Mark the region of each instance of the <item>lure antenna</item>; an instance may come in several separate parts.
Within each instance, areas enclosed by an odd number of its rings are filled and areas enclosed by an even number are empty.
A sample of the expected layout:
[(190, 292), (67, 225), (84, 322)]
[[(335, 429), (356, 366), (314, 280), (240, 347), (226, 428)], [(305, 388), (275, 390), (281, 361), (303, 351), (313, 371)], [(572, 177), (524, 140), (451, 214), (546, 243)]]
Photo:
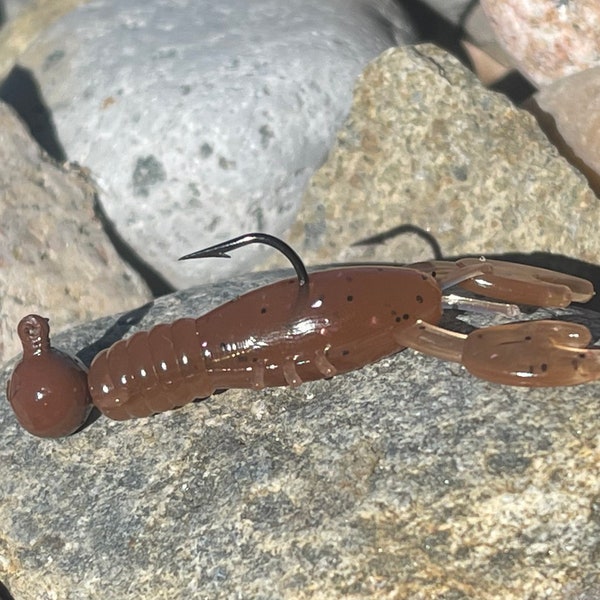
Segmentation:
[(269, 234), (263, 233), (249, 233), (198, 251), (180, 257), (179, 260), (185, 260), (198, 258), (219, 257), (230, 258), (229, 252), (236, 249), (250, 244), (257, 243), (268, 245), (276, 249), (286, 256), (291, 263), (295, 270), (300, 286), (305, 286), (308, 282), (308, 274), (305, 266), (302, 260), (292, 247), (279, 238)]

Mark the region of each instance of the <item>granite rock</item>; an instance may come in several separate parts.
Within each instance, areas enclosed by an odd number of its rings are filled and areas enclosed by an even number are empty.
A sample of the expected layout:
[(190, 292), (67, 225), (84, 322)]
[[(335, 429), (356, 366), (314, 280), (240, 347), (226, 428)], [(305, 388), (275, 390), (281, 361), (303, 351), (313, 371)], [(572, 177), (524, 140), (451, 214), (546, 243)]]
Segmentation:
[(335, 132), (349, 106), (353, 81), (365, 64), (383, 50), (411, 37), (400, 8), (388, 0), (330, 0), (326, 2), (265, 0), (249, 3), (240, 0), (196, 1), (99, 0), (74, 9), (45, 30), (19, 58), (20, 68), (29, 71), (41, 90), (67, 157), (90, 168), (100, 185), (102, 206), (120, 234), (141, 257), (177, 287), (228, 276), (235, 271), (245, 270), (255, 249), (213, 272), (205, 262), (197, 262), (183, 274), (173, 267), (175, 257), (247, 230), (283, 231), (293, 220), (308, 178), (324, 159)]
[[(600, 490), (597, 473), (600, 443), (597, 425), (598, 384), (566, 389), (523, 389), (499, 386), (474, 379), (459, 366), (407, 351), (355, 372), (295, 388), (226, 392), (155, 418), (119, 423), (100, 418), (75, 436), (55, 441), (37, 439), (20, 430), (4, 399), (0, 403), (0, 578), (16, 598), (59, 598), (65, 600), (221, 598), (319, 599), (344, 598), (463, 598), (520, 600), (547, 597), (571, 599), (594, 598), (600, 593)], [(159, 321), (198, 314), (250, 287), (281, 277), (281, 273), (268, 273), (181, 292), (121, 316), (98, 320), (53, 337), (55, 345), (80, 354), (86, 363), (101, 346)], [(559, 312), (562, 317), (588, 323), (598, 339), (600, 324), (597, 314), (576, 309)], [(445, 325), (459, 329), (468, 327), (457, 314), (447, 313)], [(9, 371), (8, 365), (0, 376), (0, 390)], [(540, 311), (532, 317), (549, 317), (553, 312)]]
[(43, 154), (10, 108), (0, 102), (0, 155), (2, 192), (0, 202), (0, 361), (4, 361), (22, 349), (16, 334), (17, 322), (29, 312), (43, 312), (52, 316), (56, 330), (100, 316), (135, 307), (149, 299), (150, 293), (140, 276), (120, 259), (94, 212), (95, 189), (82, 172), (72, 167), (58, 165)]
[(600, 66), (600, 4), (595, 0), (580, 0), (576, 2), (549, 0), (480, 0), (481, 5), (487, 14), (498, 39), (522, 73), (538, 86), (543, 86), (562, 77), (596, 66)]
[[(367, 67), (357, 82), (352, 109), (324, 166), (312, 177), (295, 224), (286, 237), (309, 264), (371, 259), (411, 262), (432, 258), (437, 246), (445, 255), (452, 256), (541, 251), (557, 253), (595, 263), (600, 258), (600, 242), (596, 232), (599, 203), (583, 177), (560, 156), (529, 113), (514, 106), (503, 96), (487, 90), (457, 60), (438, 48), (428, 44), (388, 50)], [(351, 246), (356, 242), (399, 226), (406, 226), (406, 233), (378, 246)]]

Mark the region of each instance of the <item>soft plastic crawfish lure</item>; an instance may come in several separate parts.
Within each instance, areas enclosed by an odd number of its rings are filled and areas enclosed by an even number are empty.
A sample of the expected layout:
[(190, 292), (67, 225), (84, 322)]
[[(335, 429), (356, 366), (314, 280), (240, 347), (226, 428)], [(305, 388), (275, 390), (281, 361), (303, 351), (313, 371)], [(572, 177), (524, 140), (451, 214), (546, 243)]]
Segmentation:
[(19, 323), (18, 332), (23, 345), (23, 359), (15, 366), (6, 394), (21, 425), (35, 436), (58, 437), (72, 433), (85, 422), (92, 404), (111, 419), (122, 420), (147, 416), (178, 407), (221, 389), (291, 386), (352, 371), (408, 347), (443, 359), (461, 363), (474, 375), (497, 383), (524, 386), (551, 386), (574, 385), (600, 378), (600, 350), (587, 348), (592, 336), (583, 325), (551, 320), (519, 322), (478, 329), (466, 335), (438, 327), (443, 310), (442, 291), (455, 284), (481, 295), (504, 301), (541, 306), (566, 307), (573, 301), (586, 302), (595, 294), (590, 281), (548, 270), (500, 261), (467, 258), (455, 262), (435, 261), (407, 266), (356, 265), (331, 268), (309, 273), (294, 250), (274, 236), (259, 233), (244, 235), (182, 258), (227, 256), (226, 252), (251, 243), (264, 243), (279, 249), (293, 264), (297, 276), (253, 290), (197, 318), (183, 318), (122, 339), (93, 358), (89, 371), (77, 360), (50, 346), (48, 319), (30, 314)]

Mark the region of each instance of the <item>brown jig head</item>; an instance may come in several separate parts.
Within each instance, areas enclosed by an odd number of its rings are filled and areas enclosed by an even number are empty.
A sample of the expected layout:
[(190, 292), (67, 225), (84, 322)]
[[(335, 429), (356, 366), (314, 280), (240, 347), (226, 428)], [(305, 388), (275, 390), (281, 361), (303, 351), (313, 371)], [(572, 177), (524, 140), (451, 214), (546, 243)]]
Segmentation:
[(18, 327), (18, 334), (23, 347), (23, 357), (14, 370), (7, 387), (7, 397), (20, 425), (34, 435), (40, 437), (59, 437), (71, 434), (84, 424), (92, 407), (87, 384), (87, 370), (80, 361), (57, 349), (50, 346), (48, 319), (31, 313), (20, 321)]

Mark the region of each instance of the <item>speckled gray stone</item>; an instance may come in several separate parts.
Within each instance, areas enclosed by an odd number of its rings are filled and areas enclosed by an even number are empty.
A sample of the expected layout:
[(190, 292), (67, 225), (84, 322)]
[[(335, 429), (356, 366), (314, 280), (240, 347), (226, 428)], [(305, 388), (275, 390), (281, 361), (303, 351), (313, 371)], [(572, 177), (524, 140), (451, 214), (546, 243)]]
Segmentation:
[(402, 224), (412, 224), (434, 237), (446, 255), (549, 251), (597, 263), (600, 256), (600, 239), (596, 232), (600, 204), (584, 179), (556, 151), (530, 114), (513, 106), (504, 96), (486, 90), (456, 59), (430, 44), (388, 50), (370, 64), (358, 80), (351, 112), (325, 165), (312, 178), (294, 226), (286, 237), (309, 263), (379, 258), (408, 263), (432, 257), (432, 246), (414, 234), (406, 234), (378, 247), (351, 247), (352, 243)]
[(120, 259), (94, 212), (95, 187), (81, 172), (67, 165), (61, 167), (44, 155), (12, 110), (0, 102), (0, 294), (0, 361), (4, 362), (22, 348), (15, 332), (18, 321), (29, 312), (40, 312), (52, 315), (56, 331), (100, 316), (135, 307), (149, 299), (151, 295), (146, 285), (137, 273)]
[[(291, 388), (226, 393), (150, 419), (120, 423), (101, 418), (79, 434), (60, 441), (38, 440), (19, 429), (4, 399), (0, 403), (0, 578), (17, 598), (76, 600), (174, 600), (188, 598), (342, 599), (435, 598), (530, 600), (539, 598), (592, 599), (600, 593), (600, 519), (598, 383), (569, 389), (522, 389), (498, 386), (474, 379), (459, 366), (407, 351), (347, 375)], [(281, 275), (266, 274), (188, 291), (161, 299), (118, 320), (107, 318), (54, 337), (55, 345), (82, 352), (87, 361), (99, 347), (158, 321), (197, 314), (249, 288)], [(600, 333), (598, 314), (569, 309), (561, 314), (590, 324), (596, 339)], [(445, 325), (460, 328), (467, 326), (449, 313)]]
[(175, 287), (183, 287), (246, 270), (255, 249), (215, 273), (200, 261), (184, 272), (174, 267), (173, 258), (248, 230), (283, 231), (294, 220), (306, 182), (325, 157), (336, 130), (348, 110), (353, 82), (364, 65), (381, 51), (410, 37), (399, 7), (388, 0), (260, 0), (249, 3), (244, 0), (198, 1), (97, 0), (76, 8), (42, 32), (19, 59), (19, 65), (31, 71), (52, 114), (57, 133), (69, 158), (91, 169), (100, 184), (102, 205), (124, 240)]

